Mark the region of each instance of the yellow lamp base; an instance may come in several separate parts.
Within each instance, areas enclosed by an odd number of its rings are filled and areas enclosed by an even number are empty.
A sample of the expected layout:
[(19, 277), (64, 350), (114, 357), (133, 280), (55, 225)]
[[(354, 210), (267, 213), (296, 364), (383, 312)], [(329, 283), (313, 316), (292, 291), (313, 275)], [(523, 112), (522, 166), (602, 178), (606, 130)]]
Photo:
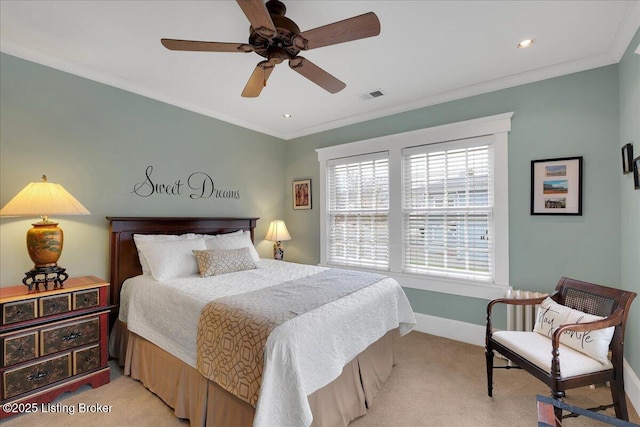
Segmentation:
[(26, 272), (22, 282), (31, 291), (33, 286), (38, 291), (40, 283), (44, 285), (44, 289), (47, 289), (49, 283), (53, 283), (54, 288), (62, 287), (63, 283), (68, 277), (65, 269), (58, 266), (57, 262), (61, 254), (63, 246), (63, 231), (58, 227), (56, 222), (50, 222), (45, 218), (40, 222), (32, 224), (34, 226), (27, 233), (26, 239), (28, 252), (31, 259), (35, 265), (30, 271)]
[(32, 229), (28, 230), (26, 238), (27, 248), (31, 259), (34, 263), (36, 268), (41, 267), (55, 267), (62, 251), (63, 243), (63, 233), (61, 228), (57, 227), (58, 223), (46, 221), (42, 221), (34, 224)]

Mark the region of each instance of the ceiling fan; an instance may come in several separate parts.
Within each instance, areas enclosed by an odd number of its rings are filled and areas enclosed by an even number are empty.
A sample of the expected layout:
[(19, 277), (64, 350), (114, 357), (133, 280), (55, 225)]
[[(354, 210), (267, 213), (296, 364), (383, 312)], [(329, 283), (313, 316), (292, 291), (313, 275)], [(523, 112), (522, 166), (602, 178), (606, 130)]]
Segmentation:
[(227, 52), (255, 52), (266, 59), (257, 64), (242, 93), (242, 97), (255, 97), (259, 96), (275, 66), (288, 59), (290, 68), (331, 93), (336, 93), (345, 88), (346, 84), (305, 58), (298, 55), (299, 52), (374, 36), (380, 34), (380, 23), (375, 13), (371, 12), (302, 32), (292, 19), (285, 17), (286, 7), (280, 0), (270, 0), (265, 3), (261, 0), (236, 0), (251, 24), (248, 43), (237, 43), (215, 42), (168, 39), (164, 38), (160, 41), (167, 49), (182, 51)]

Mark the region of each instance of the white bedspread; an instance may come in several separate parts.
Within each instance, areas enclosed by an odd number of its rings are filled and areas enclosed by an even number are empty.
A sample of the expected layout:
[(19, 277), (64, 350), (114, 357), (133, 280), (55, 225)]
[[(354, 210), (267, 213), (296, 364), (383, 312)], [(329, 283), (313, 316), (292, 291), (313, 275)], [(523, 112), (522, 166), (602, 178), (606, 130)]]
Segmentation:
[[(390, 330), (399, 327), (400, 333), (405, 334), (412, 329), (416, 321), (408, 300), (402, 289), (394, 279), (388, 278), (338, 300), (296, 317), (277, 327), (268, 338), (265, 350), (265, 363), (261, 387), (253, 427), (289, 426), (296, 427), (311, 425), (312, 417), (307, 396), (331, 382), (341, 374), (343, 367), (359, 353)], [(251, 291), (320, 272), (327, 268), (263, 259), (257, 269), (204, 278), (194, 276), (159, 283), (150, 276), (138, 276), (125, 281), (121, 293), (120, 320), (127, 322), (128, 329), (157, 345), (191, 366), (196, 367), (196, 332), (200, 312), (208, 302), (220, 297)]]

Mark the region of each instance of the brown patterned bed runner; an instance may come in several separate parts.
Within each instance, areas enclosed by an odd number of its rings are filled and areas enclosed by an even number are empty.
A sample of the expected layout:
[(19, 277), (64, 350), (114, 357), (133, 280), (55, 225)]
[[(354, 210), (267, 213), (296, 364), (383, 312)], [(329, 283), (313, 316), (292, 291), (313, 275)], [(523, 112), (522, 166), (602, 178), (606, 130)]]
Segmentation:
[(335, 269), (329, 269), (317, 274), (244, 294), (220, 298), (207, 304), (200, 315), (197, 338), (197, 368), (203, 376), (215, 382), (228, 391), (255, 407), (257, 403), (263, 369), (264, 350), (269, 334), (279, 325), (290, 319), (378, 282), (386, 277), (377, 274)]

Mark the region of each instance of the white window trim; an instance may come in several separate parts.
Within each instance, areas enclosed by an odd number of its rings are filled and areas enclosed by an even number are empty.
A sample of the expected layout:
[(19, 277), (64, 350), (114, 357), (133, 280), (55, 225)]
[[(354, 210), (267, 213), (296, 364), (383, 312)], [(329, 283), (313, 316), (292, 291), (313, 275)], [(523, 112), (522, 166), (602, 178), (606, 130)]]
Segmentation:
[[(402, 286), (411, 288), (486, 299), (501, 297), (509, 287), (509, 222), (508, 199), (508, 133), (511, 129), (511, 119), (514, 113), (510, 112), (502, 114), (371, 139), (329, 147), (317, 149), (320, 172), (320, 226), (321, 256), (320, 265), (327, 266), (326, 252), (327, 232), (326, 225), (327, 199), (326, 178), (327, 162), (334, 159), (384, 151), (389, 151), (390, 206), (401, 206), (402, 164), (402, 149), (417, 146), (482, 136), (492, 136), (494, 147), (494, 185), (495, 259), (501, 261), (495, 263), (494, 284), (483, 284), (469, 281), (402, 273), (402, 258), (397, 256), (390, 259), (390, 270), (385, 274), (396, 279)], [(389, 235), (390, 254), (402, 253), (402, 209), (391, 209), (389, 215)]]

